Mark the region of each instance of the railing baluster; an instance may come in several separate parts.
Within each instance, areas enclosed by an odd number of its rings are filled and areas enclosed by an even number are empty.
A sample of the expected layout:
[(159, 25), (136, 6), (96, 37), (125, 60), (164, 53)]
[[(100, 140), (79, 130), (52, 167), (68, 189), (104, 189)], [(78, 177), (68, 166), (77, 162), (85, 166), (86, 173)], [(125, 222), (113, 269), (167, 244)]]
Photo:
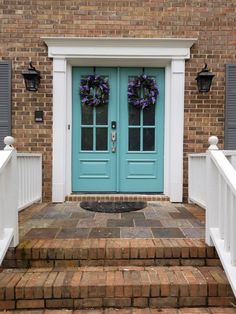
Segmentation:
[(4, 197), (4, 185), (5, 187), (4, 173), (1, 173), (0, 176), (0, 192), (1, 190), (0, 197), (0, 205), (1, 203), (0, 210), (0, 239), (3, 239), (4, 233), (4, 214), (5, 210)]
[(231, 203), (231, 194), (232, 194), (226, 183), (225, 184), (226, 188), (224, 192), (225, 192), (225, 202), (224, 219), (224, 246), (226, 251), (229, 251), (230, 247), (230, 221)]
[(223, 239), (223, 217), (222, 219), (223, 215), (223, 198), (224, 198), (222, 193), (221, 193), (223, 186), (223, 182), (222, 182), (223, 180), (220, 174), (218, 172), (218, 191), (217, 196), (218, 194), (219, 210), (219, 231), (221, 239)]
[(225, 221), (227, 202), (227, 196), (226, 198), (227, 192), (227, 187), (226, 183), (224, 179), (220, 174), (220, 181), (218, 194), (220, 199), (219, 206), (219, 230), (221, 239), (224, 239), (225, 237)]
[(230, 199), (230, 204), (231, 202), (230, 209), (231, 207), (230, 218), (230, 249), (231, 261), (232, 265), (236, 266), (236, 230), (235, 226), (236, 218), (236, 197), (232, 192)]

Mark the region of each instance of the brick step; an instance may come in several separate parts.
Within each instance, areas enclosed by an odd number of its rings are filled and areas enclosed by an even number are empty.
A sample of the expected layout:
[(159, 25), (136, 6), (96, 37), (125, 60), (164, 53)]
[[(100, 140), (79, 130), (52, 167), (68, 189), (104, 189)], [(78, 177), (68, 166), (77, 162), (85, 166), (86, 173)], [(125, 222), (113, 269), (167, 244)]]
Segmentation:
[(161, 194), (109, 194), (106, 193), (102, 194), (87, 194), (81, 193), (83, 194), (73, 194), (66, 196), (65, 201), (79, 202), (80, 201), (169, 201), (169, 197), (165, 195)]
[(2, 265), (5, 268), (54, 267), (103, 266), (121, 266), (125, 265), (146, 266), (156, 266), (160, 265), (165, 266), (216, 266), (220, 265), (215, 249), (206, 245), (202, 239), (181, 239), (177, 238), (175, 239), (73, 239), (33, 240), (28, 240), (22, 241), (18, 247), (9, 249)]
[(204, 306), (230, 306), (230, 302), (234, 301), (233, 294), (223, 270), (219, 267), (194, 267), (188, 266), (182, 267), (177, 266), (173, 267), (91, 267), (71, 268), (66, 270), (61, 268), (35, 269), (13, 269), (3, 270), (0, 274), (0, 309), (4, 310), (19, 309), (67, 308), (69, 309), (84, 308), (97, 308), (108, 307), (123, 308), (128, 307), (155, 308), (170, 307), (174, 308)]
[[(80, 311), (74, 310), (76, 311), (66, 309), (58, 310), (37, 310), (33, 311), (29, 310), (24, 310), (24, 314), (82, 314), (235, 314), (235, 309), (231, 308), (207, 307), (202, 307), (200, 308), (183, 308), (179, 309), (169, 308), (161, 308), (157, 309), (145, 308), (139, 309), (141, 308), (134, 308), (116, 309), (112, 308), (100, 309), (78, 310)], [(14, 311), (1, 312), (7, 314), (23, 314), (21, 310), (12, 310)]]

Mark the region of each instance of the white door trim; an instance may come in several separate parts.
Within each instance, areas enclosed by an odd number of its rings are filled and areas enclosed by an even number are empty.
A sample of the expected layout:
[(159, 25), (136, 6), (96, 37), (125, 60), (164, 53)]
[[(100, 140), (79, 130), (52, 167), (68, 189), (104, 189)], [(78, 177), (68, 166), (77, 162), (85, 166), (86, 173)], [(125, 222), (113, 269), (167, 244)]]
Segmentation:
[(48, 56), (53, 58), (53, 159), (52, 202), (63, 202), (66, 195), (71, 193), (71, 109), (72, 105), (71, 92), (72, 85), (71, 74), (71, 66), (112, 66), (165, 67), (165, 130), (164, 134), (165, 138), (164, 157), (164, 194), (170, 197), (171, 202), (182, 202), (183, 178), (183, 154), (184, 98), (185, 60), (190, 58), (190, 48), (196, 41), (196, 39), (177, 39), (173, 38), (169, 39), (99, 38), (48, 38), (43, 38), (48, 47)]

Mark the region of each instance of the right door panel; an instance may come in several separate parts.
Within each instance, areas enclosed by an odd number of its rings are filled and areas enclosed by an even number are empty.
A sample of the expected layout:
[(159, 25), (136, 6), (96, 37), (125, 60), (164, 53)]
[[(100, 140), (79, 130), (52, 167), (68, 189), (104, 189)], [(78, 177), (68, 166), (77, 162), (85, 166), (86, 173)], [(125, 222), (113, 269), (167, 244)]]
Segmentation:
[[(143, 68), (120, 68), (120, 115), (119, 142), (120, 146), (119, 155), (119, 168), (120, 172), (119, 189), (122, 192), (163, 192), (163, 171), (164, 121), (164, 82), (165, 76), (164, 69)], [(140, 109), (128, 104), (128, 92), (127, 88), (130, 80), (134, 79), (141, 74), (145, 74), (155, 79), (157, 83), (159, 92), (156, 103), (144, 109)]]

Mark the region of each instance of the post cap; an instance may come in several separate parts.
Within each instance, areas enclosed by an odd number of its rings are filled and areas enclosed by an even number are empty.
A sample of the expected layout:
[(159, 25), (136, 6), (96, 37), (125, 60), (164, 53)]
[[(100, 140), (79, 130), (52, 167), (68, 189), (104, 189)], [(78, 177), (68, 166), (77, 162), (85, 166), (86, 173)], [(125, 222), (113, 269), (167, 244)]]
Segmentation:
[(217, 136), (210, 136), (208, 140), (208, 142), (210, 146), (209, 145), (208, 150), (218, 150), (218, 146), (217, 145), (219, 141)]
[(4, 143), (6, 146), (5, 145), (4, 150), (13, 150), (14, 148), (13, 144), (15, 143), (15, 139), (11, 136), (6, 136), (4, 139)]

